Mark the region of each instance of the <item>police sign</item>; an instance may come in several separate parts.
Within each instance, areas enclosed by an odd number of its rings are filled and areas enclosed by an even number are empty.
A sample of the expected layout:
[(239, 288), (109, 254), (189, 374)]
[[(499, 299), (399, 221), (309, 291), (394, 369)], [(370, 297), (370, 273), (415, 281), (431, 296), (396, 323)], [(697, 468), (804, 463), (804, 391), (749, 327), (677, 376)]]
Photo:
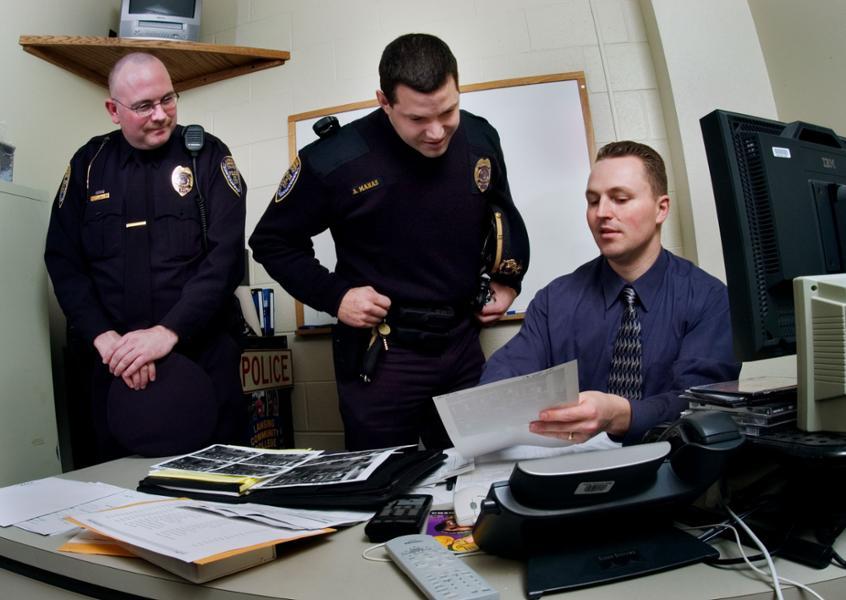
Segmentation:
[(247, 349), (242, 352), (240, 369), (242, 389), (246, 393), (261, 390), (288, 387), (293, 386), (292, 363), (292, 351), (288, 349), (271, 349), (267, 350), (253, 349)]

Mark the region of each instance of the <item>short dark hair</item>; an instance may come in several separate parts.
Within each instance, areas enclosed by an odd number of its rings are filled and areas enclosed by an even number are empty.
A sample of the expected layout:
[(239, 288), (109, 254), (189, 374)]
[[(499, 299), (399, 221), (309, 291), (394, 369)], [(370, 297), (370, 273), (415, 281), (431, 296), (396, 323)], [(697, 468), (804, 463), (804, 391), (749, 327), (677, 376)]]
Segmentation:
[(457, 62), (449, 47), (440, 39), (430, 34), (412, 33), (400, 36), (387, 45), (384, 50), (379, 65), (380, 87), (391, 105), (397, 100), (395, 92), (397, 84), (405, 84), (417, 92), (429, 93), (443, 86), (451, 75), (458, 87), (458, 73)]
[(665, 163), (659, 153), (648, 145), (628, 140), (609, 142), (597, 152), (596, 162), (609, 158), (632, 156), (639, 158), (643, 163), (647, 178), (654, 193), (658, 196), (662, 196), (668, 194), (668, 184)]

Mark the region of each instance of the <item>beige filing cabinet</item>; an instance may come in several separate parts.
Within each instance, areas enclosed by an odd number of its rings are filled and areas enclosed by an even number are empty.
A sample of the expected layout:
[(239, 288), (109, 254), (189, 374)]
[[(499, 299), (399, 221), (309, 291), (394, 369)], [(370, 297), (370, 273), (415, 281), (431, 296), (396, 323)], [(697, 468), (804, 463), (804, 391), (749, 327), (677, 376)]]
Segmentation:
[(57, 474), (61, 471), (57, 450), (57, 426), (51, 372), (48, 308), (47, 276), (43, 260), (44, 243), (50, 206), (46, 193), (0, 180), (0, 486)]

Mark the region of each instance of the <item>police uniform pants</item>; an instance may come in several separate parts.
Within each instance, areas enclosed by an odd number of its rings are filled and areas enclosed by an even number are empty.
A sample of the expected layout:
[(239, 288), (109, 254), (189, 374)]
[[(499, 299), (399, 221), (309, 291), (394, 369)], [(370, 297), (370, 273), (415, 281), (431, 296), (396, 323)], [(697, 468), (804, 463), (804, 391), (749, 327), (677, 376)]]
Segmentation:
[(452, 446), (431, 398), (439, 395), (475, 386), (480, 378), (484, 360), (479, 340), (479, 328), (474, 322), (467, 320), (458, 326), (444, 350), (438, 353), (427, 353), (394, 344), (381, 354), (371, 382), (366, 383), (351, 369), (339, 366), (339, 355), (337, 343), (335, 349), (336, 374), (340, 409), (345, 429), (345, 445), (348, 450), (359, 450), (422, 443), (433, 450)]
[[(246, 443), (248, 422), (245, 402), (243, 398), (239, 374), (240, 350), (236, 342), (227, 334), (218, 334), (204, 340), (200, 343), (185, 345), (180, 343), (173, 350), (182, 353), (201, 366), (208, 375), (214, 387), (218, 409), (218, 419), (212, 442), (220, 443), (241, 444)], [(115, 377), (109, 373), (107, 365), (101, 365), (98, 355), (92, 379), (92, 417), (96, 438), (96, 457), (98, 461), (107, 461), (130, 454), (114, 437), (109, 430), (107, 415), (107, 402), (109, 389)]]

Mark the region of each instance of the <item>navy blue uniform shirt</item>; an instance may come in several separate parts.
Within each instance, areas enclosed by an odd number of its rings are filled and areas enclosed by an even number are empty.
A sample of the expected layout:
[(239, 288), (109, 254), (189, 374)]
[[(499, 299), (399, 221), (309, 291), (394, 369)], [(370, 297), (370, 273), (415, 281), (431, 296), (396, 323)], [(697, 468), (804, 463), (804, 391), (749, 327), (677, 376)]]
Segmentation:
[[(136, 150), (127, 143), (120, 130), (93, 138), (73, 156), (53, 205), (46, 245), (45, 260), (60, 304), (70, 322), (89, 342), (112, 328), (122, 335), (131, 329), (161, 324), (175, 332), (184, 343), (196, 336), (225, 329), (231, 316), (233, 291), (242, 278), (246, 187), (225, 144), (207, 133), (204, 147), (197, 158), (197, 173), (193, 173), (192, 157), (182, 144), (182, 126), (177, 126), (166, 144), (154, 150)], [(125, 269), (128, 233), (127, 224), (143, 202), (147, 201), (146, 219), (149, 244), (151, 307), (141, 307), (152, 316), (148, 323), (127, 323), (126, 307), (136, 299), (124, 296), (128, 277), (136, 276)], [(204, 193), (208, 217), (208, 252), (203, 251), (199, 212), (195, 201), (198, 188)]]
[[(497, 132), (483, 119), (462, 110), (460, 123), (444, 155), (435, 158), (425, 157), (399, 138), (383, 111), (378, 109), (302, 149), (285, 176), (250, 239), (255, 259), (295, 298), (319, 310), (336, 315), (343, 296), (350, 288), (370, 285), (396, 303), (419, 303), (467, 306), (478, 288), (483, 236), (490, 202), (499, 205), (507, 214), (511, 226), (510, 255), (520, 272), (494, 275), (493, 279), (519, 290), (529, 262), (529, 243), (523, 222), (512, 200)], [(311, 238), (329, 228), (335, 244), (338, 265), (322, 265), (315, 259)]]
[[(643, 379), (642, 400), (631, 402), (631, 426), (623, 440), (625, 444), (638, 442), (649, 428), (661, 422), (675, 420), (688, 404), (677, 396), (689, 386), (736, 379), (740, 368), (733, 355), (727, 289), (721, 282), (686, 260), (663, 249), (654, 265), (632, 284), (638, 296), (638, 314), (642, 328), (642, 359)], [(613, 271), (603, 257), (598, 257), (570, 274), (556, 279), (537, 293), (530, 305), (519, 333), (488, 360), (480, 384), (515, 376), (527, 374), (577, 359), (580, 391), (596, 390), (606, 392), (613, 349), (624, 306), (619, 296), (626, 282)]]

